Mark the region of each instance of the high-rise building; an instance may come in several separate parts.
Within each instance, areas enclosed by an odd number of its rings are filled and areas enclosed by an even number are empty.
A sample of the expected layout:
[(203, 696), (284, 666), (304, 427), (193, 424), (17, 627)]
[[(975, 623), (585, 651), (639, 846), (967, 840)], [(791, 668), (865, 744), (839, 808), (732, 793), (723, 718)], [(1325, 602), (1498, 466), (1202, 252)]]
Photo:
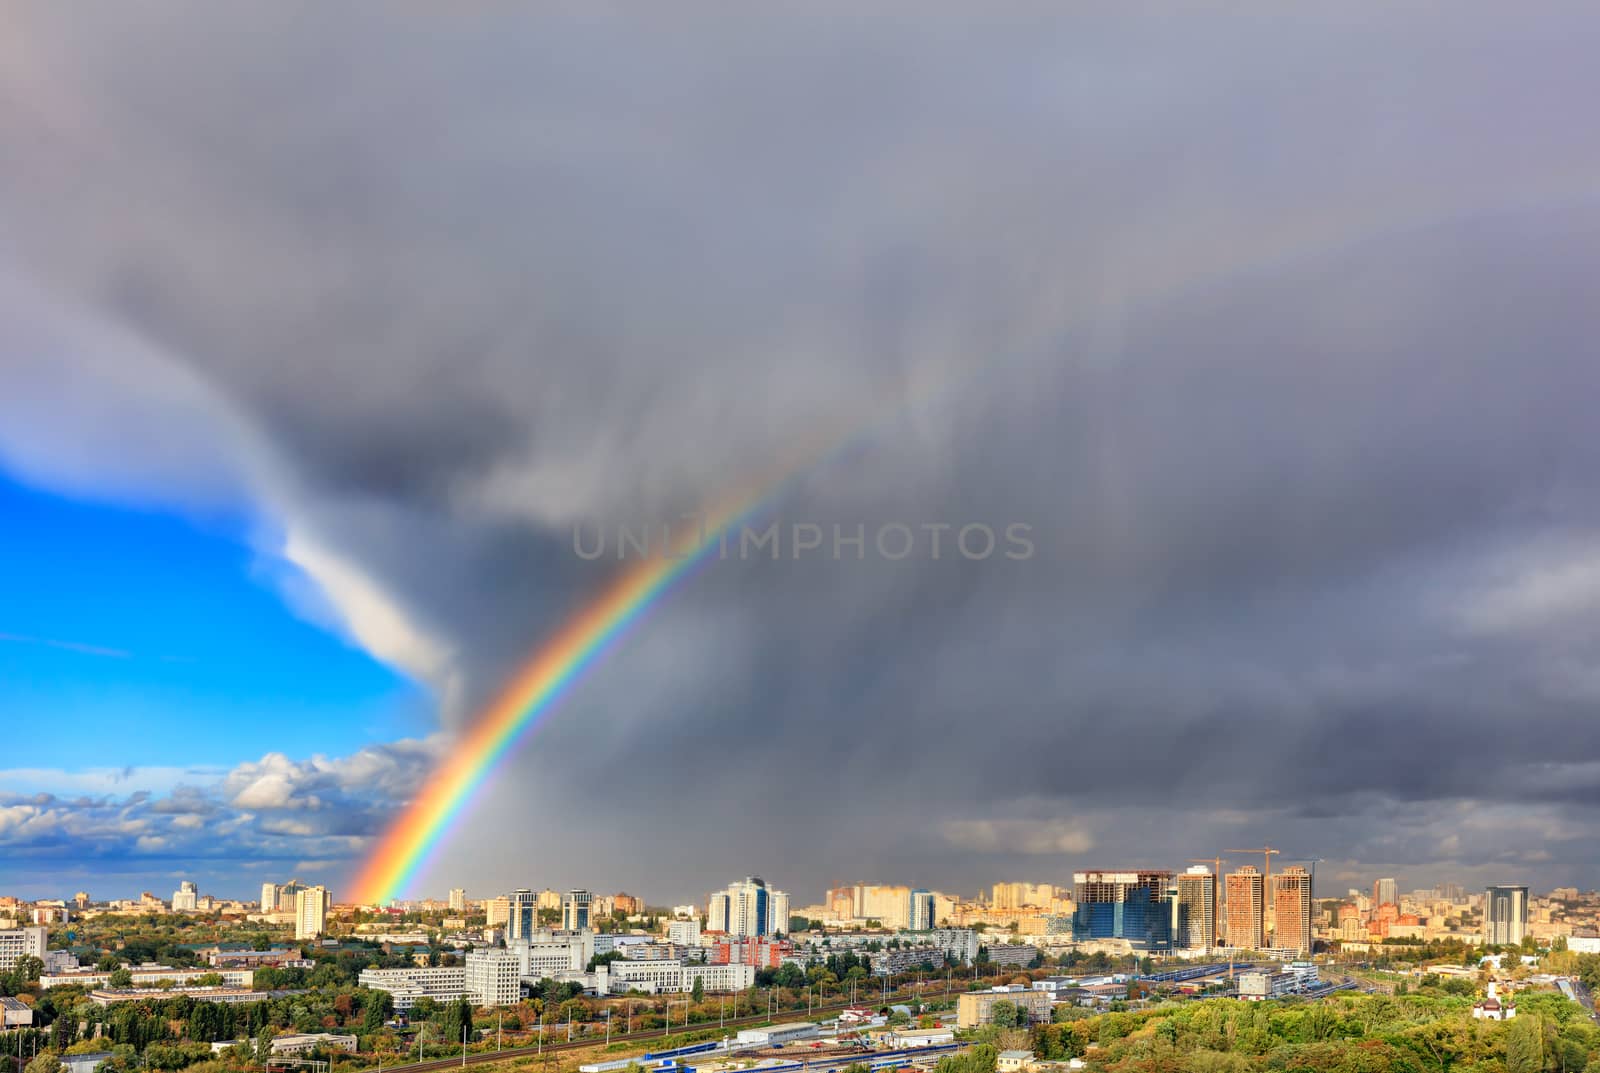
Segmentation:
[(508, 895), (508, 940), (529, 939), (538, 925), (538, 913), (535, 894), (529, 888), (520, 888)]
[(1171, 949), (1171, 872), (1152, 870), (1079, 872), (1074, 875), (1073, 937), (1078, 940), (1112, 938), (1124, 939), (1143, 949), (1158, 951)]
[(1036, 884), (1024, 882), (1008, 882), (994, 885), (992, 889), (991, 905), (994, 909), (1003, 910), (1021, 909), (1025, 907), (1050, 908), (1055, 897), (1055, 887), (1051, 884)]
[(464, 888), (451, 888), (449, 892), (449, 907), (451, 911), (459, 913), (466, 911), (466, 897)]
[(774, 889), (769, 891), (768, 931), (764, 934), (775, 935), (789, 932), (790, 906), (790, 899), (786, 892)]
[(1484, 929), (1483, 940), (1485, 945), (1518, 945), (1526, 938), (1529, 912), (1529, 888), (1525, 886), (1491, 886), (1486, 888), (1483, 910)]
[(195, 883), (191, 881), (181, 881), (179, 890), (174, 893), (172, 899), (172, 908), (174, 912), (195, 911), (198, 907), (198, 891)]
[(319, 937), (326, 929), (326, 918), (331, 906), (331, 894), (327, 889), (321, 886), (302, 887), (296, 894), (296, 939), (310, 939)]
[(1203, 865), (1195, 865), (1177, 877), (1175, 942), (1178, 947), (1191, 950), (1205, 950), (1215, 945), (1217, 937), (1217, 877)]
[(569, 931), (580, 931), (590, 927), (590, 910), (593, 899), (591, 892), (579, 889), (575, 889), (567, 891), (562, 900), (562, 928)]
[(1262, 949), (1265, 945), (1264, 922), (1264, 879), (1262, 873), (1248, 864), (1227, 875), (1224, 937), (1226, 946), (1241, 949)]
[(1398, 896), (1396, 879), (1392, 877), (1378, 878), (1373, 884), (1372, 903), (1374, 908), (1383, 904), (1398, 904)]
[(1283, 949), (1293, 949), (1304, 955), (1312, 954), (1313, 947), (1312, 918), (1313, 893), (1311, 876), (1303, 866), (1291, 865), (1272, 877), (1275, 929), (1272, 940), (1272, 947)]
[(509, 929), (511, 910), (510, 897), (503, 895), (485, 900), (484, 904), (486, 919), (486, 927), (491, 928), (504, 925)]
[(928, 931), (933, 929), (935, 921), (935, 909), (936, 905), (934, 893), (923, 888), (910, 891), (908, 909), (908, 929), (915, 931)]
[(785, 892), (768, 888), (760, 877), (747, 877), (742, 881), (731, 884), (723, 891), (713, 892), (708, 899), (707, 930), (740, 937), (767, 936), (786, 930), (788, 925), (789, 897)]
[(276, 886), (277, 896), (276, 911), (282, 913), (297, 913), (298, 895), (307, 888), (297, 879), (292, 879), (289, 883)]
[(263, 882), (261, 890), (261, 912), (266, 913), (275, 912), (277, 908), (278, 890), (277, 884), (269, 882)]

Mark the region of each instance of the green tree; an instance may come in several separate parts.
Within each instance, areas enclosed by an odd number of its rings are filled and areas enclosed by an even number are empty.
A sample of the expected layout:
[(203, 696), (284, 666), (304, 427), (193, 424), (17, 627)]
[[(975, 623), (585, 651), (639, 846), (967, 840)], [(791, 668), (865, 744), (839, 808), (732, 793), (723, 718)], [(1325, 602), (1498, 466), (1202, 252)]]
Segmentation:
[(705, 997), (705, 990), (702, 976), (697, 975), (694, 980), (691, 991), (691, 999), (696, 1004), (703, 1002)]
[(58, 1056), (53, 1051), (44, 1051), (39, 1054), (29, 1061), (25, 1068), (25, 1073), (61, 1073), (62, 1065)]

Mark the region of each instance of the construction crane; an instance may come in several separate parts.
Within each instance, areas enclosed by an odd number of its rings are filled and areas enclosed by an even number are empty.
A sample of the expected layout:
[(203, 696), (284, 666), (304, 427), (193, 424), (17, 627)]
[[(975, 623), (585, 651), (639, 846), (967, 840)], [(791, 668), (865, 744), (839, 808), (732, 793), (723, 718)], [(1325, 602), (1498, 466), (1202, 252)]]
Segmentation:
[(1264, 896), (1270, 889), (1270, 856), (1281, 854), (1281, 851), (1265, 845), (1263, 847), (1244, 849), (1226, 849), (1222, 852), (1243, 853), (1263, 853), (1264, 864), (1263, 875), (1263, 888)]
[(1315, 891), (1315, 865), (1325, 861), (1325, 858), (1315, 857), (1309, 857), (1305, 858), (1285, 858), (1282, 864), (1310, 864), (1309, 870), (1312, 884), (1313, 892)]

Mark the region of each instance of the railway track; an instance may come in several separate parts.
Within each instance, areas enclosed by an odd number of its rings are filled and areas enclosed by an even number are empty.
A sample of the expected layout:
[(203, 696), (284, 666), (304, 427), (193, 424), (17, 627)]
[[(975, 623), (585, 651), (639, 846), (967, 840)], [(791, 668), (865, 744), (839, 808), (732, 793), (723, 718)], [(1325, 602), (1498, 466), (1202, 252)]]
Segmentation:
[[(432, 1059), (383, 1067), (383, 1073), (428, 1073), (521, 1057), (555, 1053), (605, 1046), (604, 1039), (588, 1038), (569, 1042), (546, 1042), (541, 1049), (537, 1044), (493, 1051), (466, 1054), (464, 1061), (462, 1057)], [(708, 1030), (715, 1026), (703, 1022), (669, 1029), (653, 1029), (613, 1034), (612, 1042), (641, 1042)], [(771, 1019), (764, 1013), (729, 1019), (714, 1027), (742, 1027), (775, 1021), (781, 1014), (775, 1013)], [(852, 1007), (849, 1002), (815, 1007), (806, 1014), (796, 1011), (779, 1011), (785, 1015), (801, 1020), (820, 1013), (838, 1012)], [(911, 996), (898, 991), (889, 996), (891, 1001), (897, 1001)], [(881, 994), (869, 1004), (876, 1006), (884, 1003)]]

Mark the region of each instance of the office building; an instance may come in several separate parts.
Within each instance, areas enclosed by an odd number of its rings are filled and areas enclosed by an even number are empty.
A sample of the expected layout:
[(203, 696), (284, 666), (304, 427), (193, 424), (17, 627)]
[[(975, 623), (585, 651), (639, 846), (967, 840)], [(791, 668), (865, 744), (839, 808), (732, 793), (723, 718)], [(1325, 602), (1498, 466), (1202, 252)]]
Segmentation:
[(635, 960), (621, 959), (596, 968), (595, 975), (596, 994), (601, 996), (626, 993), (632, 989), (650, 994), (691, 992), (695, 981), (699, 979), (704, 990), (711, 993), (739, 991), (754, 986), (757, 970), (753, 964), (734, 962), (719, 964), (686, 963), (673, 959)]
[(466, 909), (466, 896), (464, 888), (451, 888), (448, 895), (450, 911), (457, 913), (464, 913)]
[(509, 933), (509, 922), (511, 913), (509, 896), (503, 895), (488, 899), (483, 903), (486, 917), (486, 927), (491, 928), (506, 926)]
[(322, 935), (326, 928), (326, 917), (331, 908), (331, 894), (325, 887), (313, 886), (300, 889), (296, 896), (295, 921), (295, 937), (300, 940), (316, 938)]
[(198, 893), (196, 884), (191, 881), (181, 881), (179, 890), (173, 893), (171, 904), (174, 912), (192, 912), (198, 909)]
[(1309, 956), (1313, 949), (1312, 920), (1313, 893), (1311, 876), (1303, 866), (1291, 865), (1272, 877), (1274, 918), (1275, 924), (1272, 945), (1275, 949), (1296, 951), (1302, 955)]
[(1155, 951), (1170, 950), (1172, 941), (1170, 891), (1171, 871), (1133, 870), (1077, 872), (1074, 876), (1074, 908), (1072, 930), (1074, 940), (1123, 939), (1140, 949)]
[(590, 912), (593, 895), (587, 890), (575, 889), (567, 892), (562, 898), (561, 904), (563, 929), (571, 931), (579, 931), (590, 927)]
[(1264, 919), (1265, 897), (1263, 874), (1252, 866), (1246, 865), (1227, 875), (1224, 937), (1226, 946), (1238, 949), (1259, 950), (1265, 947), (1265, 930)]
[(1217, 877), (1203, 865), (1195, 865), (1177, 877), (1177, 896), (1175, 902), (1177, 914), (1174, 931), (1176, 946), (1188, 950), (1205, 950), (1215, 945), (1217, 938)]
[(465, 987), (473, 1002), (481, 1006), (507, 1006), (519, 1002), (522, 960), (514, 951), (496, 947), (468, 951), (465, 957)]
[(9, 971), (15, 967), (18, 960), (23, 957), (34, 957), (43, 961), (47, 957), (48, 933), (44, 926), (30, 926), (14, 929), (0, 930), (0, 971)]
[(1373, 908), (1385, 904), (1398, 904), (1397, 884), (1395, 878), (1390, 877), (1376, 879), (1373, 885), (1372, 902)]
[(1483, 941), (1485, 945), (1519, 945), (1527, 935), (1529, 912), (1529, 890), (1527, 886), (1491, 886), (1486, 889), (1483, 910)]
[(908, 921), (907, 928), (912, 931), (929, 931), (935, 926), (935, 899), (932, 892), (924, 889), (917, 889), (910, 892), (908, 900)]
[(531, 937), (538, 926), (538, 914), (536, 898), (530, 888), (519, 888), (508, 896), (508, 912), (507, 929), (508, 939), (513, 941), (527, 939)]

